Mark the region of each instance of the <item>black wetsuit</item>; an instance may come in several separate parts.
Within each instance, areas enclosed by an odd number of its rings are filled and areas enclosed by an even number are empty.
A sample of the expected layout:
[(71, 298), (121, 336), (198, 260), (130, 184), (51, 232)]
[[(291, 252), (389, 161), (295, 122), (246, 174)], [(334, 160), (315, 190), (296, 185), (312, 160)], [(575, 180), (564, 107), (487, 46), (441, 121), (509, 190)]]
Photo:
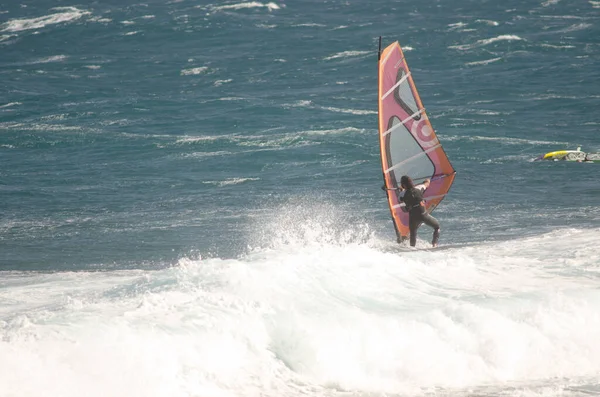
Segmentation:
[(423, 199), (423, 192), (425, 188), (414, 187), (406, 190), (400, 200), (406, 204), (406, 209), (409, 213), (410, 246), (415, 246), (416, 244), (417, 230), (423, 222), (434, 229), (433, 236), (432, 245), (436, 246), (439, 238), (439, 231), (440, 227), (439, 222), (426, 211), (425, 207), (420, 204)]

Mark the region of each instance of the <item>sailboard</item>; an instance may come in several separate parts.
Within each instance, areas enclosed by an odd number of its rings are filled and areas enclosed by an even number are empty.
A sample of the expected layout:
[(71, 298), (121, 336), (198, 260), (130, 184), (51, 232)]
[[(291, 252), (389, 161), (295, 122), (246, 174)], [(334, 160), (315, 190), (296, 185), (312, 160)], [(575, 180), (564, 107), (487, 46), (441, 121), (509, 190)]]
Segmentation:
[(550, 152), (540, 156), (533, 160), (535, 161), (546, 160), (555, 161), (586, 162), (600, 163), (600, 153), (590, 153), (582, 152), (580, 147), (578, 147), (577, 150), (562, 150)]
[(378, 58), (378, 106), (380, 151), (385, 190), (395, 229), (399, 242), (407, 238), (409, 233), (408, 214), (403, 211), (404, 204), (399, 199), (400, 178), (404, 175), (409, 175), (417, 185), (429, 178), (431, 182), (424, 194), (427, 212), (431, 213), (445, 197), (453, 184), (456, 172), (449, 160), (430, 122), (422, 103), (401, 47), (397, 41), (391, 44), (381, 51), (381, 38), (380, 36)]

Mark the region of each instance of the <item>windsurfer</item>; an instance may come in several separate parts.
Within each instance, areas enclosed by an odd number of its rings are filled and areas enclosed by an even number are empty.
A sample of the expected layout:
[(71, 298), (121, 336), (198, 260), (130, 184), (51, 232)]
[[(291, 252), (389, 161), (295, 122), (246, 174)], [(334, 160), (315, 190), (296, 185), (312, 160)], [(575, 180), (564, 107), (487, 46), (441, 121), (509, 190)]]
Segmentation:
[(406, 210), (409, 214), (410, 247), (416, 245), (417, 230), (423, 222), (434, 229), (432, 243), (433, 247), (437, 247), (440, 231), (440, 226), (438, 221), (427, 212), (423, 195), (424, 191), (428, 188), (431, 180), (427, 179), (422, 183), (415, 186), (412, 180), (409, 176), (405, 175), (401, 177), (400, 192), (398, 196), (400, 200), (406, 204)]

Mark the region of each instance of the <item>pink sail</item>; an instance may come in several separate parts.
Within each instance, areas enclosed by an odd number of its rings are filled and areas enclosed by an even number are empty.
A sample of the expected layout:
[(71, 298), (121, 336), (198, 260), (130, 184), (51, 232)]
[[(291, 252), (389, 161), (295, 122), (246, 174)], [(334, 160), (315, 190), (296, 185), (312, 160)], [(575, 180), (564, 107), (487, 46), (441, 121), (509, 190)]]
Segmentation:
[(380, 54), (379, 67), (379, 132), (382, 167), (389, 206), (398, 238), (405, 238), (409, 235), (408, 214), (403, 211), (403, 206), (398, 197), (399, 191), (395, 190), (400, 184), (400, 178), (404, 175), (410, 176), (417, 185), (429, 177), (431, 183), (424, 195), (428, 212), (432, 212), (447, 194), (454, 180), (455, 172), (432, 127), (419, 96), (399, 42), (395, 42), (384, 49)]

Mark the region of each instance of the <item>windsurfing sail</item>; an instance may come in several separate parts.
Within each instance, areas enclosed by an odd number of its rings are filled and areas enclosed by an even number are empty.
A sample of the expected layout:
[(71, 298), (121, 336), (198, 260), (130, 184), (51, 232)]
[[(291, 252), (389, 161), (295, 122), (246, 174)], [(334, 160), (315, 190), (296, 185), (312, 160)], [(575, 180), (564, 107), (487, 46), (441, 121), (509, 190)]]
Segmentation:
[(427, 210), (430, 214), (439, 204), (447, 194), (454, 180), (455, 172), (433, 129), (422, 104), (402, 50), (398, 42), (393, 43), (381, 51), (381, 37), (379, 47), (379, 85), (378, 98), (379, 132), (382, 168), (386, 193), (397, 236), (400, 241), (409, 235), (408, 214), (402, 210), (404, 206), (399, 199), (400, 178), (404, 175), (410, 176), (417, 185), (429, 177), (431, 182), (424, 195)]

